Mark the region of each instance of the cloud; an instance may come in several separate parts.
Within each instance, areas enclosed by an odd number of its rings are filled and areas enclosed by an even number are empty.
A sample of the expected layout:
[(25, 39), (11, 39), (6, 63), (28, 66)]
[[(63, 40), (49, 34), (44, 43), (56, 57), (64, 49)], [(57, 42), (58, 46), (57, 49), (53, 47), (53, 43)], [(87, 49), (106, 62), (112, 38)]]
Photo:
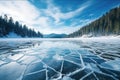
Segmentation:
[(0, 1), (0, 14), (7, 14), (8, 16), (12, 16), (15, 20), (20, 21), (23, 23), (31, 25), (31, 23), (34, 19), (40, 15), (40, 14), (35, 7), (31, 5), (28, 1)]
[[(44, 13), (41, 11), (28, 1), (27, 0), (21, 1), (23, 0), (20, 0), (16, 1), (0, 1), (0, 15), (2, 15), (6, 14), (10, 17), (14, 17), (12, 18), (16, 21), (18, 21), (22, 24), (26, 24), (29, 28), (33, 28), (35, 29), (38, 31), (40, 31), (44, 28), (50, 27), (49, 23), (50, 21), (49, 17), (42, 16), (40, 16)], [(40, 27), (40, 30), (38, 30), (37, 29), (37, 27)]]
[(53, 3), (52, 0), (48, 0), (47, 2), (46, 0), (48, 7), (47, 11), (46, 9), (45, 12), (46, 14), (51, 17), (54, 18), (56, 23), (60, 22), (60, 20), (65, 19), (69, 19), (77, 15), (81, 15), (79, 14), (84, 10), (90, 5), (90, 1), (87, 2), (82, 5), (77, 9), (66, 13), (62, 13), (60, 9), (58, 8), (60, 7), (56, 7)]
[[(85, 4), (80, 5), (80, 7), (74, 10), (64, 13), (62, 12), (58, 6), (55, 6), (53, 1), (51, 0), (45, 0), (46, 4), (47, 2), (47, 7), (46, 9), (42, 9), (35, 6), (35, 4), (33, 4), (27, 0), (22, 0), (14, 1), (10, 0), (12, 1), (0, 1), (0, 15), (6, 14), (10, 17), (14, 17), (12, 18), (16, 21), (19, 21), (20, 23), (25, 24), (30, 28), (34, 28), (36, 30), (41, 32), (45, 34), (52, 33), (70, 33), (80, 28), (80, 24), (78, 24), (81, 20), (77, 19), (79, 20), (76, 22), (74, 21), (74, 17), (81, 14), (79, 13), (83, 13), (81, 12), (83, 11), (90, 5), (90, 1), (83, 3)], [(65, 22), (67, 20), (71, 20), (69, 19), (73, 18), (73, 22), (70, 23), (72, 24), (67, 26)], [(34, 2), (34, 1), (35, 0), (31, 1)], [(87, 22), (86, 20), (85, 22)], [(83, 21), (84, 23), (84, 20)]]

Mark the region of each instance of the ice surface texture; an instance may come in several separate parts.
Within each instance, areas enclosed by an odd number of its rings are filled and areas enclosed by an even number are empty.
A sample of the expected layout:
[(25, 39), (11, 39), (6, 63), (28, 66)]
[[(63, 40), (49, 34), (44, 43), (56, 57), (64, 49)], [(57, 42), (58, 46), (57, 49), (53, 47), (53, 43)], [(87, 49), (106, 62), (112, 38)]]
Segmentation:
[(18, 39), (20, 40), (1, 40), (0, 43), (0, 80), (120, 80), (120, 40), (103, 40), (105, 41), (99, 40), (38, 40), (40, 39), (32, 40), (22, 40)]

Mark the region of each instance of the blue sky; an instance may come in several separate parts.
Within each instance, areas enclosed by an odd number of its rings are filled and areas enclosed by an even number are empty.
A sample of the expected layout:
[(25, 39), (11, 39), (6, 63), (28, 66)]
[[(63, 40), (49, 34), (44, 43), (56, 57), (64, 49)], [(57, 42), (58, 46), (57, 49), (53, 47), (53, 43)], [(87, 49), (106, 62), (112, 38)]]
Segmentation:
[(107, 12), (111, 9), (120, 5), (120, 0), (1, 0), (0, 3), (0, 15), (2, 15), (6, 14), (10, 17), (11, 15), (15, 21), (16, 20), (23, 24), (26, 24), (29, 28), (33, 28), (37, 31), (39, 31), (43, 33), (43, 34), (56, 33), (64, 33), (68, 34), (73, 32), (95, 20)]

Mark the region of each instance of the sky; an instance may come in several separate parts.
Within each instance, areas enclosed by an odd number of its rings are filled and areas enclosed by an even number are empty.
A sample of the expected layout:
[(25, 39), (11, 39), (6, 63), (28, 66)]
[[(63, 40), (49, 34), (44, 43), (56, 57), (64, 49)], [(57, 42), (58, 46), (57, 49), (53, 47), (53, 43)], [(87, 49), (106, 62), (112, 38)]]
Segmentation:
[(120, 6), (120, 0), (0, 0), (0, 15), (8, 14), (8, 17), (13, 17), (14, 21), (18, 21), (22, 24), (26, 24), (29, 28), (32, 28), (36, 30), (36, 31), (40, 31), (41, 33), (46, 34), (54, 33), (61, 34), (63, 33), (68, 34), (73, 32), (88, 24), (93, 21), (97, 19), (107, 12), (111, 9), (115, 7), (116, 7)]

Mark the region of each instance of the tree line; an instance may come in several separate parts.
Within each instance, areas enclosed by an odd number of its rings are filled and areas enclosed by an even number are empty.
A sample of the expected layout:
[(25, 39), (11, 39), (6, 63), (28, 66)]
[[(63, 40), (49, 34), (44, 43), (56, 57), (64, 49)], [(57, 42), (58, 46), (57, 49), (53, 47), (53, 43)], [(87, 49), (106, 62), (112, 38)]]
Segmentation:
[(89, 37), (96, 36), (103, 36), (116, 35), (120, 35), (120, 6), (118, 7), (117, 7), (113, 9), (112, 9), (101, 17), (93, 22), (79, 29), (79, 30), (72, 33), (67, 36), (69, 37), (76, 37), (86, 35), (91, 36)]
[(22, 37), (43, 37), (43, 36), (40, 32), (36, 32), (34, 29), (30, 29), (25, 25), (20, 24), (18, 21), (15, 21), (15, 23), (12, 17), (9, 18), (9, 20), (6, 14), (2, 17), (1, 15), (0, 18), (0, 37), (5, 37), (6, 36), (11, 32), (13, 32)]

